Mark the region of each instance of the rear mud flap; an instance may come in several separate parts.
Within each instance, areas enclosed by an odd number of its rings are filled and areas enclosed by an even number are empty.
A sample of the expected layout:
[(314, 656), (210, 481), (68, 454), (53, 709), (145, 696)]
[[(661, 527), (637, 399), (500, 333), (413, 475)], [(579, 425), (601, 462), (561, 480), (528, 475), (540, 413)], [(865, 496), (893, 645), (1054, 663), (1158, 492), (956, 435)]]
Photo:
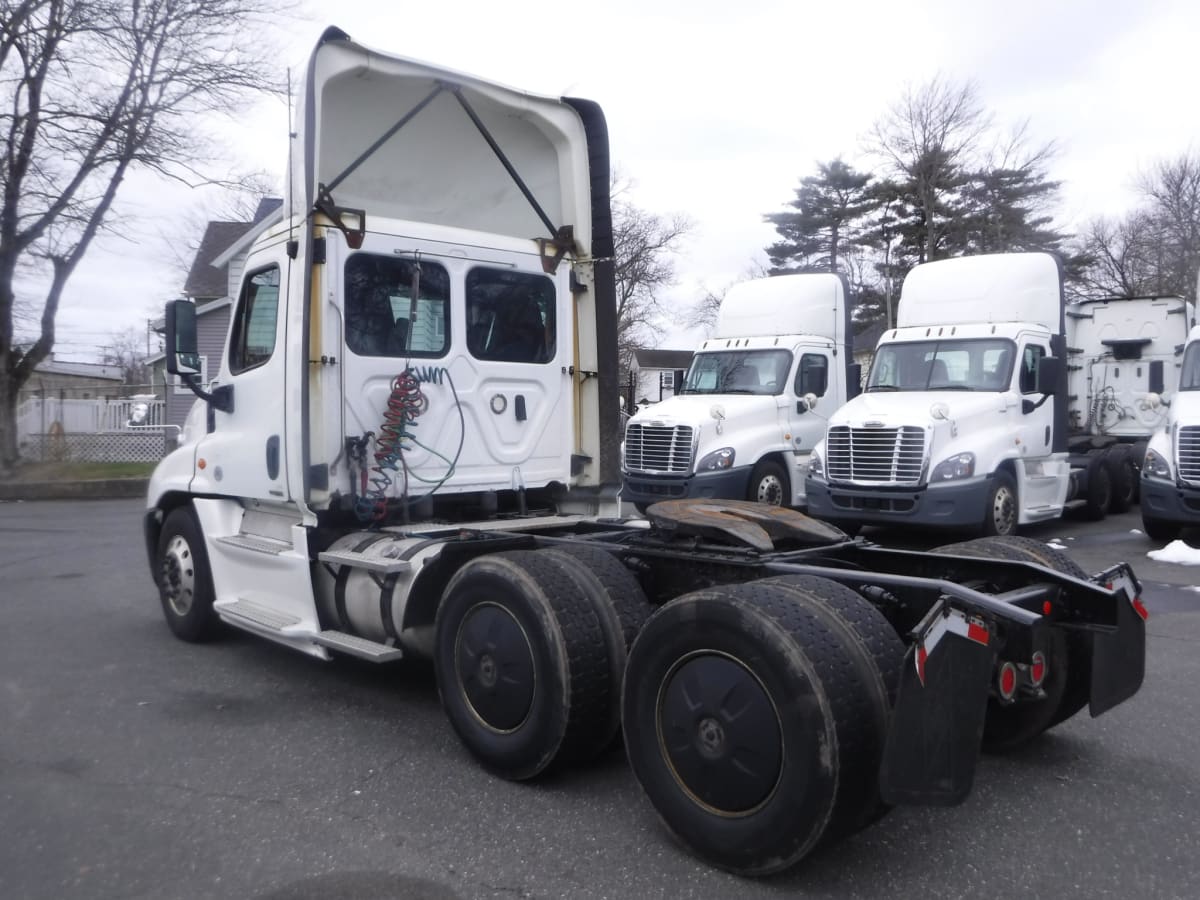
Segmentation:
[(1120, 567), (1122, 571), (1107, 574), (1115, 590), (1125, 591), (1127, 602), (1117, 602), (1117, 627), (1115, 631), (1094, 633), (1093, 640), (1091, 686), (1089, 710), (1092, 717), (1099, 716), (1135, 694), (1143, 683), (1145, 671), (1145, 608), (1140, 599), (1140, 586), (1126, 567)]
[(914, 643), (906, 653), (880, 774), (880, 789), (885, 802), (896, 805), (954, 805), (962, 802), (970, 792), (979, 755), (993, 665), (993, 653), (984, 631), (982, 640), (948, 631), (930, 650), (927, 637)]

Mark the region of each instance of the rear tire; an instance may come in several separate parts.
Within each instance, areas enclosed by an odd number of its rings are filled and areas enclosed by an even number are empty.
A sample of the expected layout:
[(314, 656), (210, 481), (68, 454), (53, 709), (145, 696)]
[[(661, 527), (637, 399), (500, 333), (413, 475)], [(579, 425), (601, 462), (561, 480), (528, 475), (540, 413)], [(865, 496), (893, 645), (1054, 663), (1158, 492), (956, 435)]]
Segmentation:
[(822, 844), (831, 844), (878, 820), (890, 809), (880, 798), (878, 776), (905, 648), (893, 627), (878, 609), (855, 591), (829, 579), (814, 576), (796, 575), (770, 578), (757, 582), (765, 586), (778, 586), (822, 620), (830, 631), (838, 635), (855, 671), (862, 679), (860, 702), (868, 712), (860, 735), (865, 744), (852, 756), (862, 764), (859, 772), (842, 771), (834, 815), (822, 838)]
[(788, 476), (783, 467), (773, 460), (762, 460), (753, 469), (747, 494), (748, 500), (766, 503), (775, 506), (788, 506), (791, 498)]
[(166, 515), (157, 545), (155, 575), (162, 607), (168, 626), (177, 637), (187, 642), (207, 642), (218, 636), (221, 630), (221, 623), (213, 607), (215, 598), (208, 558), (200, 525), (191, 506), (180, 506)]
[(1106, 453), (1092, 460), (1087, 469), (1087, 484), (1084, 511), (1086, 518), (1095, 521), (1101, 520), (1106, 516), (1112, 502), (1113, 492), (1113, 485)]
[(875, 779), (862, 733), (873, 729), (865, 678), (838, 634), (811, 608), (793, 598), (793, 589), (752, 582), (699, 591), (677, 598), (653, 614), (632, 648), (625, 683), (622, 716), (628, 757), (634, 774), (668, 828), (698, 856), (731, 872), (762, 876), (790, 866), (816, 847), (834, 814), (843, 780)]
[(443, 707), (458, 737), (486, 768), (506, 778), (519, 781), (537, 776), (558, 759), (568, 761), (591, 757), (608, 740), (609, 662), (602, 629), (589, 598), (582, 596), (573, 577), (558, 564), (532, 551), (513, 551), (480, 556), (461, 567), (448, 583), (436, 616), (434, 666)]
[[(1086, 637), (1053, 628), (1049, 630), (1050, 642), (1046, 650), (1049, 669), (1043, 686), (1044, 698), (1040, 700), (1024, 700), (1007, 706), (990, 697), (982, 744), (984, 752), (1001, 753), (1014, 750), (1030, 742), (1042, 733), (1074, 715), (1087, 704), (1090, 691), (1091, 647)], [(933, 553), (956, 555), (971, 555), (1003, 560), (1030, 562), (1085, 581), (1088, 577), (1079, 565), (1060, 551), (1028, 538), (1010, 537), (1006, 538), (983, 538), (934, 548)]]
[(1118, 514), (1127, 511), (1137, 500), (1137, 491), (1138, 473), (1134, 463), (1131, 448), (1126, 445), (1116, 445), (1108, 451), (1107, 461), (1112, 489), (1108, 512)]

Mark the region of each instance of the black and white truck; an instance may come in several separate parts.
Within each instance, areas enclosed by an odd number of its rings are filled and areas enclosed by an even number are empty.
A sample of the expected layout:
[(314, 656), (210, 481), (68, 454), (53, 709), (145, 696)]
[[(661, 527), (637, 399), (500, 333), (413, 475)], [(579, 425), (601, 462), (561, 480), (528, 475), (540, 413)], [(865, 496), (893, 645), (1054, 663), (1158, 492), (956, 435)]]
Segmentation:
[(151, 479), (144, 525), (148, 556), (167, 623), (182, 640), (203, 641), (231, 625), (324, 661), (342, 653), (381, 663), (411, 654), (432, 659), (444, 712), (468, 751), (501, 778), (523, 779), (590, 760), (622, 737), (633, 772), (670, 831), (704, 860), (742, 874), (772, 873), (878, 819), (891, 803), (958, 803), (970, 792), (980, 749), (1020, 746), (1085, 707), (1096, 716), (1136, 693), (1143, 679), (1145, 636), (1138, 581), (1123, 563), (1092, 577), (1043, 544), (991, 539), (920, 553), (871, 546), (790, 510), (750, 503), (683, 500), (652, 505), (645, 521), (616, 520), (620, 443), (607, 133), (601, 109), (590, 101), (539, 97), (366, 48), (330, 28), (312, 54), (291, 146), (292, 183), (283, 221), (258, 237), (249, 254), (217, 379), (198, 386), (193, 307), (181, 300), (167, 307), (167, 360), (201, 395), (174, 450)]

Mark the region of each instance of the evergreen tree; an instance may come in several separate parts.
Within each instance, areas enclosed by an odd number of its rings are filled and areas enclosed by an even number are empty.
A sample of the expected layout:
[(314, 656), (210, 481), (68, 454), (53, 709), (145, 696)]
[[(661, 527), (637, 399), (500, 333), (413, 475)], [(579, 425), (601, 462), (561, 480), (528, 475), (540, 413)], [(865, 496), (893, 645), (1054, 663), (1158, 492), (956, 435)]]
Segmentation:
[(764, 219), (774, 225), (782, 240), (766, 249), (775, 273), (803, 270), (845, 271), (845, 256), (861, 239), (864, 218), (874, 206), (870, 187), (872, 175), (858, 172), (839, 158), (818, 165), (818, 175), (803, 178), (794, 198), (788, 205), (795, 211), (767, 214)]

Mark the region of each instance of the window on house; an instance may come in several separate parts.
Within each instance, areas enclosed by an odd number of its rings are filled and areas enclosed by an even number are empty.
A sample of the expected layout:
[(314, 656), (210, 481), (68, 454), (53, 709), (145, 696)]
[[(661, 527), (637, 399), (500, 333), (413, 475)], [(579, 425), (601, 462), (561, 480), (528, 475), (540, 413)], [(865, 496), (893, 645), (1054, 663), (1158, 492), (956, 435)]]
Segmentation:
[(449, 342), (450, 287), (448, 271), (438, 263), (360, 253), (350, 257), (345, 266), (346, 294), (346, 342), (349, 349), (360, 356), (433, 358), (445, 355)]
[(230, 344), (229, 362), (231, 373), (237, 374), (262, 365), (271, 358), (275, 346), (277, 329), (279, 290), (279, 268), (273, 265), (246, 276), (235, 315)]

